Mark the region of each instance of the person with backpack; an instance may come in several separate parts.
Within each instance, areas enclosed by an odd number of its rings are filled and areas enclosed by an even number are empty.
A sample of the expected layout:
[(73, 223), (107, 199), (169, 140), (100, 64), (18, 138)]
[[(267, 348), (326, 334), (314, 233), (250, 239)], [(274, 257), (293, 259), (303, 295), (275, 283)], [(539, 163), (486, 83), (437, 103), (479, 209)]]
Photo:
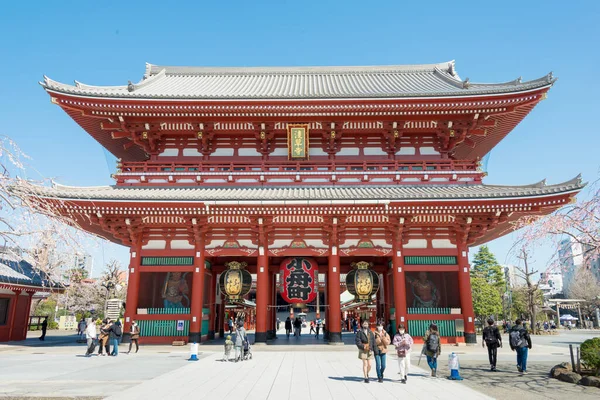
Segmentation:
[(122, 333), (122, 326), (120, 320), (117, 319), (112, 325), (109, 329), (109, 336), (111, 344), (113, 348), (112, 351), (111, 356), (118, 356), (119, 350), (119, 343), (121, 339)]
[(432, 323), (429, 328), (425, 335), (424, 340), (425, 347), (424, 345), (425, 354), (427, 358), (427, 362), (431, 370), (431, 376), (436, 378), (437, 374), (437, 359), (441, 353), (440, 338), (439, 332), (436, 324)]
[(292, 322), (290, 317), (288, 316), (286, 319), (285, 324), (284, 322), (286, 333), (287, 339), (289, 339), (291, 331), (292, 331)]
[(394, 337), (392, 344), (395, 346), (398, 358), (399, 369), (401, 377), (401, 383), (406, 384), (407, 379), (407, 375), (409, 371), (410, 363), (410, 351), (414, 343), (413, 339), (405, 330), (405, 325), (401, 323), (398, 327), (398, 331)]
[(502, 340), (500, 332), (498, 328), (494, 323), (494, 320), (491, 318), (487, 320), (488, 326), (483, 329), (483, 334), (482, 347), (485, 347), (487, 344), (488, 355), (490, 363), (490, 371), (496, 371), (497, 353), (498, 347), (502, 347)]
[(528, 349), (532, 349), (532, 344), (530, 336), (526, 329), (524, 327), (521, 320), (517, 319), (514, 326), (511, 329), (509, 335), (509, 341), (511, 349), (517, 353), (517, 369), (522, 374), (527, 374), (527, 365)]

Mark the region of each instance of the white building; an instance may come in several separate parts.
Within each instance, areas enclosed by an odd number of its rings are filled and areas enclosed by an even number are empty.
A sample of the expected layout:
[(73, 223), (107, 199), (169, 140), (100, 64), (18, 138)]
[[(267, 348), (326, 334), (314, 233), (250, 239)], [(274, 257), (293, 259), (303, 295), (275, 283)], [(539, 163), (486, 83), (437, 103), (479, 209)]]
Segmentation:
[(513, 288), (521, 286), (526, 285), (526, 281), (524, 277), (518, 272), (516, 266), (511, 264), (501, 265), (505, 274), (505, 279), (509, 285), (509, 286)]
[(562, 273), (558, 272), (544, 272), (540, 274), (540, 281), (539, 288), (544, 294), (544, 296), (551, 297), (563, 293), (563, 278)]
[(563, 287), (564, 293), (568, 295), (571, 283), (572, 284), (576, 269), (585, 264), (592, 272), (599, 281), (600, 279), (600, 258), (590, 259), (586, 259), (585, 255), (587, 248), (572, 237), (560, 241), (558, 250), (559, 262), (563, 277)]

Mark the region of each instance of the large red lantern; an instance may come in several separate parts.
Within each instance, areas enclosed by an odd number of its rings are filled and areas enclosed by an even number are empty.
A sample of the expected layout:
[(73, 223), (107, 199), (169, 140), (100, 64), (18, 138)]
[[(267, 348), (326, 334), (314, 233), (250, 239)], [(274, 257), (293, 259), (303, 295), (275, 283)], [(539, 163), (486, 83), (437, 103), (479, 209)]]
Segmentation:
[(287, 303), (310, 303), (317, 297), (316, 281), (316, 277), (318, 273), (318, 267), (315, 261), (310, 258), (295, 257), (284, 259), (281, 264), (280, 275), (281, 296)]

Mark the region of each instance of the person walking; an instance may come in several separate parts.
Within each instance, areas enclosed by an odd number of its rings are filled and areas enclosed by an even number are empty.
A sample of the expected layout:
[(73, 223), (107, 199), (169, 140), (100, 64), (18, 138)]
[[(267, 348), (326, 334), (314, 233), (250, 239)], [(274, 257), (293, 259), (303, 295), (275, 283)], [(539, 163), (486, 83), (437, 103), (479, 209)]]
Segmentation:
[(502, 338), (500, 332), (498, 328), (495, 324), (493, 319), (491, 318), (487, 320), (488, 326), (483, 329), (482, 338), (482, 347), (487, 346), (488, 355), (490, 363), (490, 371), (496, 371), (497, 353), (498, 347), (502, 347)]
[(286, 335), (288, 339), (289, 339), (291, 331), (292, 331), (292, 323), (290, 317), (288, 316), (284, 324), (285, 324)]
[(375, 343), (374, 354), (376, 365), (376, 371), (378, 378), (378, 382), (382, 383), (384, 376), (384, 372), (386, 368), (386, 360), (387, 346), (391, 344), (391, 339), (389, 335), (383, 328), (383, 322), (378, 322), (376, 326), (376, 330), (374, 334), (375, 338)]
[(132, 347), (132, 346), (135, 341), (135, 345), (136, 349), (135, 352), (136, 354), (139, 350), (139, 344), (140, 330), (139, 326), (135, 320), (133, 320), (130, 329), (130, 339), (129, 348), (126, 354), (130, 354)]
[(517, 369), (522, 374), (527, 374), (527, 366), (528, 350), (532, 348), (532, 344), (530, 335), (524, 327), (521, 320), (517, 319), (509, 334), (509, 342), (511, 349), (517, 353)]
[(78, 324), (78, 334), (80, 338), (81, 339), (86, 338), (86, 330), (87, 326), (86, 322), (84, 318), (81, 318), (80, 322)]
[(302, 323), (301, 319), (298, 317), (296, 317), (296, 318), (293, 325), (294, 325), (294, 336), (297, 336), (295, 337), (300, 338), (301, 333)]
[(352, 325), (354, 333), (356, 334), (358, 330), (358, 321), (354, 318), (352, 321)]
[(44, 341), (45, 339), (47, 328), (48, 323), (47, 320), (47, 316), (43, 321), (41, 325), (42, 334), (39, 338), (39, 340)]
[(224, 344), (224, 354), (223, 361), (227, 361), (228, 362), (230, 361), (230, 357), (231, 351), (234, 347), (234, 343), (231, 339), (231, 337), (232, 336), (228, 335)]
[[(111, 321), (105, 318), (102, 322), (101, 326), (98, 340), (99, 344), (99, 349), (98, 354), (102, 356), (106, 356), (110, 355), (109, 332), (110, 327), (111, 325)], [(103, 349), (105, 351), (103, 354)]]
[(92, 320), (92, 318), (88, 318), (86, 326), (84, 329), (85, 339), (86, 337), (87, 349), (85, 355), (86, 357), (90, 357), (93, 353), (95, 349), (96, 341), (97, 338), (96, 325), (95, 321)]
[(401, 376), (401, 383), (406, 384), (407, 380), (407, 376), (409, 371), (410, 365), (410, 352), (412, 347), (414, 343), (413, 338), (406, 332), (404, 323), (398, 326), (398, 331), (394, 337), (392, 343), (396, 349), (397, 354), (398, 358), (399, 369), (399, 373)]
[(243, 359), (243, 349), (244, 343), (247, 339), (245, 329), (242, 321), (238, 321), (236, 329), (235, 348), (235, 362), (242, 361)]
[(317, 318), (316, 322), (315, 323), (315, 332), (316, 330), (315, 338), (319, 339), (320, 327), (321, 329), (322, 322), (320, 318)]
[(363, 368), (364, 382), (369, 384), (369, 374), (372, 366), (371, 361), (374, 357), (373, 351), (376, 347), (375, 340), (375, 336), (369, 328), (369, 322), (364, 320), (361, 331), (360, 329), (355, 336), (355, 343), (358, 348), (358, 358), (362, 360)]
[(121, 339), (122, 333), (122, 328), (120, 320), (117, 319), (111, 326), (109, 329), (109, 339), (111, 344), (113, 348), (112, 349), (111, 356), (118, 356), (119, 351), (119, 343)]
[(309, 334), (317, 333), (315, 331), (315, 321), (310, 321), (310, 330)]
[(427, 358), (427, 362), (431, 370), (431, 376), (436, 378), (437, 374), (437, 359), (441, 353), (440, 338), (439, 332), (436, 324), (432, 323), (429, 328), (424, 338), (424, 346), (425, 354)]
[(230, 332), (228, 333), (232, 334), (233, 333), (234, 323), (233, 319), (231, 316), (228, 320), (228, 327)]

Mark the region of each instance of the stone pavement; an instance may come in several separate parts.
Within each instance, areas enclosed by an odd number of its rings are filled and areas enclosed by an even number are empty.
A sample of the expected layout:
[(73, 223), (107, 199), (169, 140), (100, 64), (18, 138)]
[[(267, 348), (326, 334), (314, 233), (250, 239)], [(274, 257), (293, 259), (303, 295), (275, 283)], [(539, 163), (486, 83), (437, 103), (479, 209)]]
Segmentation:
[[(254, 352), (254, 360), (237, 363), (221, 362), (221, 354), (212, 354), (196, 363), (192, 363), (109, 397), (115, 400), (182, 398), (207, 399), (219, 399), (224, 398), (249, 399), (366, 399), (438, 399), (459, 398), (463, 400), (474, 399), (488, 399), (490, 398), (459, 383), (442, 378), (431, 378), (424, 370), (414, 367), (406, 384), (401, 384), (399, 380), (397, 360), (390, 358), (384, 384), (372, 379), (370, 383), (364, 383), (361, 377), (361, 363), (355, 351), (340, 352)], [(370, 376), (375, 377), (374, 366)]]

